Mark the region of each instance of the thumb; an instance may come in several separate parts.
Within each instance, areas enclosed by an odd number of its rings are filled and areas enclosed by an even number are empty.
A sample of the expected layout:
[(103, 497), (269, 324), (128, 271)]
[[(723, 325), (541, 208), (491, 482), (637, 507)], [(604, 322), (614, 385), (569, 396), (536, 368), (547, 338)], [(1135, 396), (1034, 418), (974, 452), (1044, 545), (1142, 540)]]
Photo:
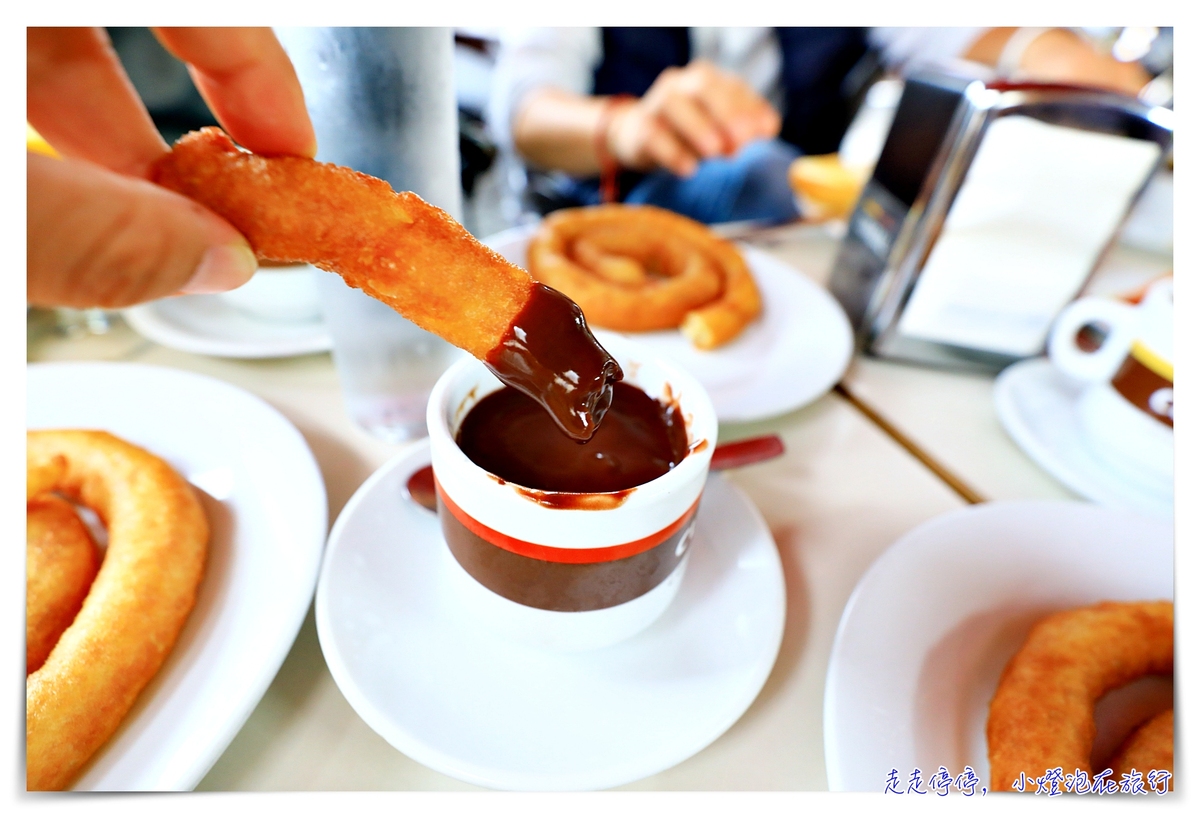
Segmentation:
[(84, 161), (27, 154), (27, 301), (33, 305), (80, 307), (123, 307), (178, 293), (217, 292), (235, 288), (249, 279), (258, 265), (246, 239), (224, 220), (191, 200), (141, 179), (124, 176)]

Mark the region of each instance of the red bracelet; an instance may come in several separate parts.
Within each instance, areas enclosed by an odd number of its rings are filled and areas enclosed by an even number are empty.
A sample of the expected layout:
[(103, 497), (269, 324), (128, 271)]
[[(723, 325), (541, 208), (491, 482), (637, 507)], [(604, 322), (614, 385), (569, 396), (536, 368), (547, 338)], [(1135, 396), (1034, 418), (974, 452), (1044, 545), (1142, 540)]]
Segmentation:
[(613, 115), (618, 107), (635, 99), (629, 94), (617, 94), (606, 98), (598, 120), (594, 137), (594, 147), (600, 170), (600, 198), (603, 203), (617, 202), (618, 192), (617, 180), (621, 165), (608, 149), (608, 129)]

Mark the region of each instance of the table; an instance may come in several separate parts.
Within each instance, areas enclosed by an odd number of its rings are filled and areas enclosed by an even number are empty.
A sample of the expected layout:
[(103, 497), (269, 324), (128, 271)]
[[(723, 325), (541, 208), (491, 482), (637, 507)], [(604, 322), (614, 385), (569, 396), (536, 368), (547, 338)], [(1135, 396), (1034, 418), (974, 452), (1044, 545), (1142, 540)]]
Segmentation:
[[(825, 790), (822, 706), (826, 665), (843, 607), (861, 574), (888, 545), (918, 523), (971, 502), (992, 499), (1073, 497), (1009, 442), (991, 410), (991, 377), (934, 370), (858, 356), (837, 389), (804, 408), (762, 423), (721, 425), (721, 441), (774, 431), (783, 437), (788, 451), (781, 459), (726, 473), (759, 507), (779, 547), (788, 589), (788, 612), (780, 656), (760, 695), (742, 718), (713, 744), (678, 766), (621, 788), (628, 790)], [(429, 769), (395, 751), (356, 715), (339, 691), (323, 661), (311, 609), (279, 673), (245, 725), (197, 788), (203, 790), (479, 790)], [(328, 354), (269, 361), (208, 358), (172, 350), (143, 339), (119, 321), (108, 334), (65, 339), (45, 328), (47, 317), (34, 313), (29, 326), (29, 361), (94, 360), (131, 361), (181, 368), (223, 379), (260, 396), (294, 422), (312, 449), (325, 478), (331, 524), (358, 485), (404, 446), (386, 444), (353, 426), (343, 409), (334, 366)], [(820, 283), (826, 282), (837, 245), (837, 229), (826, 225), (798, 225), (758, 234), (752, 242)], [(1120, 292), (1170, 269), (1171, 259), (1118, 247), (1090, 287), (1095, 292)]]

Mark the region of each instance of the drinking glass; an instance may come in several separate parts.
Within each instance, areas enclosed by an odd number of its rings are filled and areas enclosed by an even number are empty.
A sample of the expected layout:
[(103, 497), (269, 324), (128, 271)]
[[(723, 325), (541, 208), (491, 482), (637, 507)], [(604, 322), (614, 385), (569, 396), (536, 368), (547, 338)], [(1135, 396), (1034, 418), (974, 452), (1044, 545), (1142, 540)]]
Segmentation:
[[(317, 160), (347, 166), (389, 182), (395, 190), (411, 190), (461, 221), (462, 205), (458, 148), (457, 112), (453, 79), (453, 36), (450, 28), (283, 28), (275, 30), (296, 69), (318, 140)], [(448, 343), (412, 324), (386, 305), (348, 286), (336, 274), (318, 273), (318, 291), (333, 344), (333, 355), (348, 412), (359, 425), (383, 439), (396, 442), (426, 435), (425, 404), (434, 382), (462, 354)]]

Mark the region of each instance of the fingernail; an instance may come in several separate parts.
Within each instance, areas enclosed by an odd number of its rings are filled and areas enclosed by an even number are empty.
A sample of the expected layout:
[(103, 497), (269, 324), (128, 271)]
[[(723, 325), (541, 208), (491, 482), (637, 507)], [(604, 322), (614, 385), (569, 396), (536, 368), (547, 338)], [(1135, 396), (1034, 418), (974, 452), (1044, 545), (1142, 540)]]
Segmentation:
[(244, 244), (210, 247), (204, 254), (193, 276), (181, 289), (182, 294), (204, 294), (224, 292), (242, 285), (251, 277), (258, 267), (257, 260), (252, 250)]

